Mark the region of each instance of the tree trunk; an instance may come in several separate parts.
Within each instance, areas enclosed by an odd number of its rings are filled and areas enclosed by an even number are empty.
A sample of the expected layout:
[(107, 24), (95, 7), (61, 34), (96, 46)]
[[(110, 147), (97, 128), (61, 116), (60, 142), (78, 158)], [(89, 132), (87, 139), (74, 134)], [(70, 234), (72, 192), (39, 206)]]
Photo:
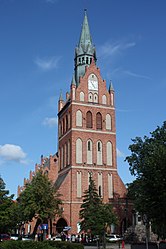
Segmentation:
[(41, 223), (41, 219), (39, 218), (38, 217), (33, 231), (33, 232), (34, 237), (37, 232), (38, 227)]
[(107, 248), (106, 247), (106, 241), (105, 232), (104, 230), (103, 237), (103, 249)]

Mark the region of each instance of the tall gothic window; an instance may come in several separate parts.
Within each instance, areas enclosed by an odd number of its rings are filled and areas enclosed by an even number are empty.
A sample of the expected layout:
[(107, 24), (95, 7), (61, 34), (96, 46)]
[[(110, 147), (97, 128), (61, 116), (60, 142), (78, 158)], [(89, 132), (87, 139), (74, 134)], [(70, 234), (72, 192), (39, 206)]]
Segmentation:
[(92, 128), (93, 124), (92, 123), (92, 114), (89, 110), (86, 114), (86, 127), (88, 128)]
[(109, 198), (113, 198), (113, 175), (112, 174), (108, 174), (108, 194)]
[(97, 130), (101, 130), (102, 128), (102, 116), (100, 112), (99, 111), (96, 115), (96, 128)]
[(97, 165), (102, 165), (102, 145), (101, 141), (98, 141), (97, 144)]
[(70, 128), (70, 117), (71, 119), (70, 115), (70, 111), (68, 114), (68, 128)]
[(82, 113), (79, 109), (76, 113), (76, 126), (78, 126), (82, 127)]
[(65, 119), (63, 117), (63, 135), (65, 132)]
[(79, 137), (76, 141), (76, 163), (82, 163), (82, 141)]
[(68, 129), (68, 115), (66, 115), (66, 132)]
[(111, 130), (111, 116), (112, 115), (108, 114), (106, 116), (106, 128), (107, 130)]
[(70, 165), (70, 140), (68, 140), (67, 153), (68, 154), (67, 165)]
[(93, 141), (89, 140), (87, 142), (87, 164), (92, 164), (92, 142)]
[(98, 193), (101, 198), (103, 195), (103, 188), (102, 185), (103, 187), (102, 180), (103, 180), (102, 177), (102, 173), (98, 173)]
[(79, 197), (79, 199), (82, 195), (82, 173), (81, 172), (77, 172), (77, 197)]
[(108, 141), (106, 146), (107, 156), (107, 165), (112, 166), (113, 157), (112, 153), (113, 154), (112, 148), (112, 144), (109, 140), (109, 143)]

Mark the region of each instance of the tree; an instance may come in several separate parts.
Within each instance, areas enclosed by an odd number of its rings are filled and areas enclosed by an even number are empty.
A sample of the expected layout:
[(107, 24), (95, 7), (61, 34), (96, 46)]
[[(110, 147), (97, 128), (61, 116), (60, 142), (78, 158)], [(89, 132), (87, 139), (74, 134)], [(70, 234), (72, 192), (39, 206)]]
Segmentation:
[(80, 220), (81, 218), (80, 226), (82, 231), (89, 233), (93, 236), (95, 235), (99, 235), (100, 237), (105, 234), (106, 226), (117, 222), (117, 218), (113, 212), (112, 207), (110, 204), (103, 204), (101, 200), (101, 199), (97, 193), (97, 190), (93, 179), (90, 176), (89, 188), (85, 191), (85, 195), (83, 197), (83, 204), (81, 205), (80, 214)]
[(51, 181), (49, 180), (47, 175), (42, 173), (42, 171), (40, 171), (36, 173), (37, 174), (33, 177), (32, 181), (27, 184), (25, 189), (20, 195), (18, 199), (18, 204), (19, 202), (21, 216), (24, 222), (30, 221), (34, 218), (38, 219), (37, 220), (36, 225), (33, 232), (35, 234), (37, 230), (38, 225), (44, 222), (48, 223), (47, 222), (47, 220), (52, 218), (56, 215), (61, 215), (62, 211), (60, 207), (62, 203), (60, 196), (57, 192)]
[(0, 233), (3, 233), (10, 232), (10, 230), (14, 224), (12, 223), (16, 222), (12, 219), (11, 218), (11, 211), (12, 207), (14, 204), (13, 199), (14, 195), (9, 195), (9, 191), (5, 189), (5, 185), (6, 186), (2, 178), (0, 176)]
[(132, 183), (128, 185), (129, 196), (133, 198), (135, 205), (136, 209), (141, 213), (145, 215), (152, 223), (152, 227), (153, 231), (163, 238), (166, 238), (166, 120), (161, 127), (157, 127), (155, 131), (151, 132), (151, 137), (144, 136), (144, 140), (138, 137), (132, 140), (133, 144), (129, 146), (131, 152), (130, 156), (126, 157), (126, 161), (128, 161), (131, 174), (137, 178)]

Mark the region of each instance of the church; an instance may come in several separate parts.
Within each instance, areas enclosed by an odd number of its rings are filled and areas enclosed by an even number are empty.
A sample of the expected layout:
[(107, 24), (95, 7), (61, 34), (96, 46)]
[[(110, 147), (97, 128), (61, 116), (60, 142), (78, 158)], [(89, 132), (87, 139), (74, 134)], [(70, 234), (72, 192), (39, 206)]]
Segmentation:
[[(87, 13), (85, 9), (81, 32), (78, 44), (75, 49), (74, 68), (74, 75), (71, 74), (72, 81), (69, 85), (70, 90), (66, 94), (66, 99), (64, 100), (61, 93), (58, 104), (58, 151), (46, 158), (42, 156), (40, 164), (36, 164), (34, 172), (30, 172), (29, 179), (24, 179), (24, 187), (27, 181), (31, 180), (36, 171), (42, 167), (44, 172), (48, 174), (49, 179), (53, 181), (59, 192), (62, 196), (63, 206), (63, 214), (61, 218), (52, 220), (48, 229), (53, 233), (62, 232), (66, 226), (70, 228), (70, 233), (79, 233), (79, 211), (83, 199), (84, 191), (88, 189), (89, 179), (92, 176), (103, 202), (112, 204), (119, 214), (120, 218), (120, 228), (119, 232), (122, 233), (126, 217), (125, 211), (126, 201), (126, 188), (117, 171), (116, 134), (115, 111), (115, 91), (111, 82), (108, 88), (106, 82), (101, 76), (100, 70), (97, 66), (96, 48), (93, 44), (88, 21)], [(18, 195), (22, 191), (23, 187), (18, 186)], [(118, 205), (120, 199), (121, 206)]]

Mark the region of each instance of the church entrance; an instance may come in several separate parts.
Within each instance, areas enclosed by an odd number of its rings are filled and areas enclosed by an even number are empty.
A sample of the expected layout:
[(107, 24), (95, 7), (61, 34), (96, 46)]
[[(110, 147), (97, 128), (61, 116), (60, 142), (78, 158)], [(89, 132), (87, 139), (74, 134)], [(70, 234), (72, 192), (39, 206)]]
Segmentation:
[(59, 233), (61, 233), (66, 226), (67, 228), (67, 223), (65, 219), (61, 218), (57, 221), (56, 227), (56, 231)]

